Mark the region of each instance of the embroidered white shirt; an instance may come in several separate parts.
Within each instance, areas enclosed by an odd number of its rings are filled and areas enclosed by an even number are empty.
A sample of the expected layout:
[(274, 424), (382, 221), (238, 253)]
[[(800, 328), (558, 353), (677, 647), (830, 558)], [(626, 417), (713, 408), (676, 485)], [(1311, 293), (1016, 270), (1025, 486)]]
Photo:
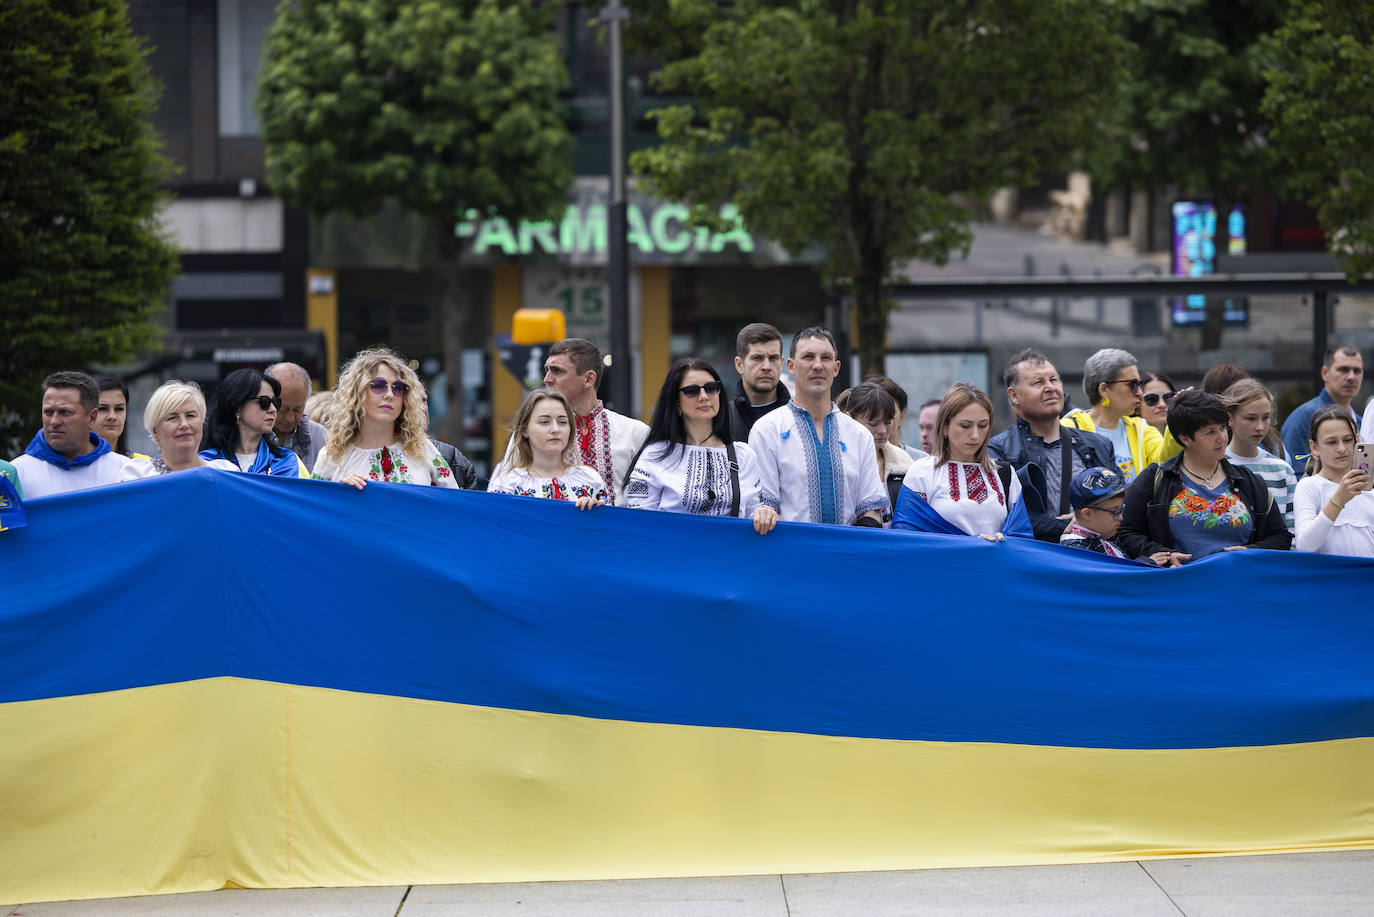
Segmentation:
[[(642, 421), (607, 410), (599, 400), (590, 417), (594, 427), (593, 434), (589, 442), (590, 450), (584, 454), (580, 448), (580, 438), (574, 430), (573, 461), (590, 465), (600, 472), (609, 495), (608, 501), (623, 506), (623, 492), (625, 480), (631, 462), (647, 436), (649, 429)], [(511, 436), (504, 457), (493, 471), (492, 480), (502, 475), (514, 460), (516, 453), (515, 437)]]
[(451, 470), (427, 437), (422, 444), (423, 456), (413, 456), (403, 452), (395, 445), (387, 447), (390, 469), (386, 469), (382, 462), (381, 449), (366, 449), (355, 446), (351, 447), (340, 462), (335, 462), (321, 449), (312, 477), (328, 481), (340, 481), (356, 472), (371, 481), (384, 481), (436, 486), (456, 489), (458, 485)]
[[(733, 493), (726, 448), (694, 445), (675, 445), (664, 454), (665, 443), (654, 443), (644, 450), (626, 482), (625, 506), (672, 512), (722, 516), (729, 514)], [(752, 449), (744, 443), (734, 443), (740, 488), (739, 515), (748, 519), (758, 505), (760, 488), (758, 463)]]
[(607, 500), (604, 482), (596, 470), (586, 465), (571, 465), (564, 474), (547, 477), (538, 476), (526, 468), (503, 468), (489, 483), (487, 492), (563, 500), (573, 502), (582, 497), (590, 497)]
[(1017, 475), (1010, 475), (1010, 494), (1004, 494), (1000, 479), (995, 472), (989, 473), (979, 464), (950, 461), (936, 468), (934, 455), (914, 462), (904, 478), (903, 486), (912, 490), (945, 520), (970, 535), (994, 534), (1003, 530), (1011, 505), (1021, 498), (1021, 487)]
[(749, 445), (759, 461), (760, 503), (775, 508), (781, 520), (848, 525), (865, 512), (886, 510), (890, 506), (886, 489), (878, 474), (875, 443), (869, 429), (833, 406), (826, 418), (824, 442), (818, 437), (810, 414), (792, 401), (759, 418), (750, 432)]

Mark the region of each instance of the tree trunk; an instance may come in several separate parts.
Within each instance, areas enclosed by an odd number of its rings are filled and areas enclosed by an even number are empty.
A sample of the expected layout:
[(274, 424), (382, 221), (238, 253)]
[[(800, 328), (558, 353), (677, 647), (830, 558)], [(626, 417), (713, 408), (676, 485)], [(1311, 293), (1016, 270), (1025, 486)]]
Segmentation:
[(461, 244), (455, 235), (450, 221), (441, 221), (439, 232), (439, 274), (441, 279), (440, 300), (443, 363), (446, 377), (446, 396), (448, 411), (438, 433), (438, 438), (460, 449), (464, 447), (464, 396), (462, 384), (463, 322), (467, 318), (470, 293), (461, 279)]
[[(1224, 328), (1225, 296), (1207, 296), (1206, 310), (1202, 329), (1200, 351), (1213, 351), (1221, 348)], [(1214, 274), (1219, 265), (1221, 256), (1229, 252), (1229, 217), (1233, 204), (1232, 195), (1228, 193), (1218, 193), (1214, 191), (1213, 201), (1216, 219), (1216, 230), (1214, 236)]]
[(885, 358), (887, 346), (887, 327), (888, 319), (884, 286), (886, 272), (881, 264), (870, 263), (863, 267), (854, 278), (854, 301), (858, 338), (858, 348), (862, 372), (865, 376), (871, 374), (885, 375)]

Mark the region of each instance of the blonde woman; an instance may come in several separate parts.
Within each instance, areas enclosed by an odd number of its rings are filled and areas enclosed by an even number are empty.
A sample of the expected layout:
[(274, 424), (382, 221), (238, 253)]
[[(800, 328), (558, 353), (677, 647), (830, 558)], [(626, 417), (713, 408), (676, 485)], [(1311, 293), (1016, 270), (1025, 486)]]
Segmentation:
[[(162, 474), (204, 467), (233, 471), (240, 470), (236, 463), (223, 459), (204, 459), (197, 453), (203, 436), (207, 405), (199, 386), (192, 382), (169, 380), (157, 388), (148, 401), (143, 418), (145, 428), (158, 448), (158, 455), (148, 461), (153, 473)], [(132, 460), (124, 471), (124, 480), (145, 476), (130, 469), (141, 460)]]
[(345, 483), (360, 490), (375, 481), (458, 488), (452, 471), (427, 436), (426, 415), (420, 400), (418, 377), (408, 365), (388, 349), (382, 348), (360, 351), (345, 368), (336, 386), (326, 443), (319, 456), (312, 475), (315, 479)]
[(1034, 538), (1021, 495), (1021, 483), (1009, 466), (996, 464), (987, 451), (993, 412), (991, 402), (980, 387), (959, 382), (948, 391), (940, 403), (932, 436), (933, 454), (916, 461), (905, 475), (894, 515), (893, 528), (948, 534), (976, 535), (988, 541), (1003, 541), (1006, 534), (1028, 538)]
[(1292, 532), (1294, 523), (1293, 508), (1297, 480), (1289, 463), (1266, 449), (1263, 445), (1270, 436), (1275, 403), (1272, 393), (1258, 380), (1248, 377), (1232, 383), (1221, 396), (1230, 418), (1230, 442), (1225, 455), (1232, 464), (1248, 468), (1264, 481), (1284, 518), (1285, 525)]
[(589, 466), (574, 463), (574, 413), (566, 397), (554, 388), (538, 388), (526, 394), (512, 426), (513, 449), (508, 450), (509, 459), (489, 484), (488, 492), (553, 499), (574, 502), (580, 511), (604, 505), (607, 499), (605, 482), (598, 471)]

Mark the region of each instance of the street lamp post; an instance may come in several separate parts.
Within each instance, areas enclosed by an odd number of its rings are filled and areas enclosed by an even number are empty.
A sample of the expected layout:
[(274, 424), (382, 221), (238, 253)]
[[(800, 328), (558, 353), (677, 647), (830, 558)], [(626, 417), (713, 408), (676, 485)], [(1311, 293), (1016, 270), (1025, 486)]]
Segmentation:
[(614, 406), (619, 412), (633, 416), (635, 412), (629, 332), (626, 168), (622, 25), (628, 18), (628, 11), (621, 7), (620, 0), (609, 0), (609, 4), (600, 11), (600, 18), (608, 25), (609, 61), (609, 92), (611, 156), (608, 221), (608, 258), (607, 275), (610, 318), (611, 366), (609, 370)]

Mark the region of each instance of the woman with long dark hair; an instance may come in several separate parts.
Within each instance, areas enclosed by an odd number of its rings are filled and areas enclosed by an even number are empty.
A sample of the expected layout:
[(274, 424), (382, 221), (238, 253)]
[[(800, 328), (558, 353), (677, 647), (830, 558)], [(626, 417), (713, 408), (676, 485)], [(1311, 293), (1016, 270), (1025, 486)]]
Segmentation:
[(110, 374), (96, 374), (94, 378), (99, 389), (98, 413), (94, 431), (106, 441), (112, 450), (120, 454), (128, 455), (126, 425), (129, 400), (129, 391), (127, 385), (120, 377)]
[(296, 455), (276, 444), (271, 434), (281, 402), (279, 382), (257, 370), (241, 369), (230, 373), (216, 387), (209, 403), (200, 457), (208, 461), (222, 459), (231, 462), (243, 472), (292, 477), (307, 477), (308, 473)]
[(705, 515), (751, 517), (758, 504), (760, 489), (756, 456), (746, 443), (732, 441), (729, 411), (722, 410), (724, 384), (710, 362), (685, 356), (672, 364), (659, 394), (645, 441), (632, 462), (625, 489), (625, 500), (628, 507)]

